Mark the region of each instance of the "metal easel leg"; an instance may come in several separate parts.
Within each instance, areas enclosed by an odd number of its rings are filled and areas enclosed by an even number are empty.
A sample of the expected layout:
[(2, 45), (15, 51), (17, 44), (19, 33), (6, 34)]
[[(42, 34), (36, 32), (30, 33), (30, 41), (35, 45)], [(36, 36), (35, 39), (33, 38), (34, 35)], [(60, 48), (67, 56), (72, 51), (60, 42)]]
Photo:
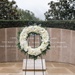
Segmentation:
[(42, 68), (42, 74), (44, 75), (44, 71), (43, 62), (42, 56), (41, 54), (41, 58)]
[(27, 59), (28, 54), (26, 52), (26, 63), (25, 67), (26, 71), (25, 69), (25, 75), (26, 75), (27, 67), (27, 61), (28, 57)]
[(34, 75), (35, 75), (35, 58), (34, 60)]

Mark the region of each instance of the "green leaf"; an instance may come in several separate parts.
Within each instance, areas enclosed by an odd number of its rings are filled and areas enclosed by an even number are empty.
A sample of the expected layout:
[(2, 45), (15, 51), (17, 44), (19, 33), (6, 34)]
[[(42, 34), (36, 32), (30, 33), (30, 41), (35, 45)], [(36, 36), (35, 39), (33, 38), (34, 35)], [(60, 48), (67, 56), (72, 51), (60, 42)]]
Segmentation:
[(17, 45), (20, 50), (21, 48), (20, 43), (17, 44)]
[(34, 56), (34, 60), (38, 59), (37, 58), (37, 56)]
[(43, 55), (47, 54), (46, 53), (46, 50), (42, 52)]

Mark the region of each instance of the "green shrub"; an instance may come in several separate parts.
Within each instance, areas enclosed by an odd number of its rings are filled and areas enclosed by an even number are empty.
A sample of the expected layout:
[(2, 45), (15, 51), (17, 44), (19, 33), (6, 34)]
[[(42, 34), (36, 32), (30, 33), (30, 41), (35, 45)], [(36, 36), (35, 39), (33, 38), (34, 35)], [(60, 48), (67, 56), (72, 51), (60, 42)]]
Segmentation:
[(38, 25), (41, 24), (41, 26), (46, 27), (55, 28), (59, 28), (66, 29), (75, 30), (75, 20), (64, 20), (66, 21), (61, 20), (57, 20), (43, 21), (28, 21), (14, 20), (0, 20), (0, 28), (5, 28), (18, 27), (23, 27), (27, 26), (32, 25), (35, 23)]

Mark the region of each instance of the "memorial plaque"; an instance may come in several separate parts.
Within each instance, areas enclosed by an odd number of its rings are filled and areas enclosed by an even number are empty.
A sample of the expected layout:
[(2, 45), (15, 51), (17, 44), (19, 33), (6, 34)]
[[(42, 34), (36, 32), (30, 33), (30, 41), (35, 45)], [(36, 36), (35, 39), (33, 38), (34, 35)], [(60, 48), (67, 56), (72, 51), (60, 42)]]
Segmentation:
[[(6, 39), (7, 43), (7, 60), (10, 61), (16, 61), (16, 28), (8, 28), (7, 31), (7, 41)], [(9, 56), (10, 56), (10, 57), (9, 58)]]
[[(62, 62), (69, 62), (70, 61), (70, 57), (71, 45), (71, 32), (72, 31), (63, 29), (62, 31), (62, 35), (61, 38), (62, 36), (61, 43), (61, 52), (60, 59)], [(61, 59), (62, 59), (63, 60), (61, 60)]]
[[(17, 54), (16, 52), (17, 56), (17, 61), (23, 61), (24, 57), (25, 59), (25, 54), (22, 52), (21, 52), (20, 48), (19, 50), (17, 46), (16, 48)], [(17, 28), (16, 31), (16, 35), (17, 33), (16, 37), (18, 37), (18, 33), (21, 29), (22, 28)], [(17, 41), (18, 41), (18, 40), (17, 39)]]
[(50, 42), (51, 46), (50, 47), (50, 51), (48, 51), (46, 55), (47, 55), (47, 58), (46, 56), (47, 60), (54, 61), (59, 61), (60, 53), (60, 47), (61, 37), (60, 39), (61, 35), (61, 30), (59, 29), (54, 28), (52, 29), (51, 29), (49, 33), (51, 34), (50, 37)]
[(7, 29), (7, 50), (16, 50), (16, 44), (17, 46), (16, 38), (17, 40), (16, 33), (16, 28), (11, 28)]
[(17, 56), (18, 60), (19, 61), (23, 61), (23, 59), (24, 59), (26, 55), (22, 52), (20, 52), (22, 51), (17, 49), (18, 51), (18, 58)]
[(5, 43), (2, 41), (5, 41), (5, 29), (0, 29), (0, 62), (6, 61), (5, 58)]
[(71, 44), (70, 56), (70, 63), (71, 63), (75, 64), (75, 31), (71, 31), (71, 42), (70, 46)]

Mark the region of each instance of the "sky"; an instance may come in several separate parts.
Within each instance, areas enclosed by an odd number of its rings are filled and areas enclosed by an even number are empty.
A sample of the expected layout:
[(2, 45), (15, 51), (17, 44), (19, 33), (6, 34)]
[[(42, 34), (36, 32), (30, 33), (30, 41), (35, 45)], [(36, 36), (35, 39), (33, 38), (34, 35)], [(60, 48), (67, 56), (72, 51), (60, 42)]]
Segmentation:
[[(25, 10), (29, 10), (35, 14), (35, 16), (43, 20), (45, 20), (45, 18), (44, 14), (49, 8), (48, 2), (49, 3), (51, 1), (58, 1), (56, 0), (15, 0), (17, 5), (18, 5), (18, 7)], [(12, 0), (8, 0), (10, 1)]]

